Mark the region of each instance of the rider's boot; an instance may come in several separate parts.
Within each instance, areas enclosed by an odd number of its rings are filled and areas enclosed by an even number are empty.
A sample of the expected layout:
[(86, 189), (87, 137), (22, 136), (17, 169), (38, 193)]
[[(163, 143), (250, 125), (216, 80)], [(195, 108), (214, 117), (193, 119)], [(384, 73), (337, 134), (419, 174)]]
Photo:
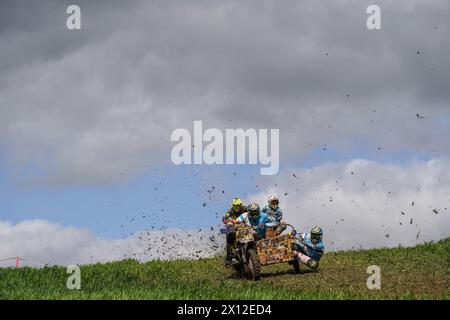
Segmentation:
[(228, 269), (229, 266), (230, 268), (232, 264), (232, 258), (227, 256), (227, 257), (225, 261), (225, 265)]
[(306, 263), (306, 265), (312, 269), (317, 269), (318, 265), (318, 262), (315, 260), (311, 258), (312, 259), (309, 259)]
[(233, 257), (232, 248), (228, 247), (227, 248), (227, 253), (226, 257), (225, 264), (226, 267), (230, 267), (233, 263)]

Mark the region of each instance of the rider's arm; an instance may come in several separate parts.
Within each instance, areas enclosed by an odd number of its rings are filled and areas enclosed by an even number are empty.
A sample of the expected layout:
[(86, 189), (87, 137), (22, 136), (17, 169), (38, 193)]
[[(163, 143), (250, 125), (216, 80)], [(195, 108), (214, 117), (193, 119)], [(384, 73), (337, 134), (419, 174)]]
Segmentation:
[(305, 233), (297, 233), (296, 236), (298, 238), (301, 240), (304, 240), (306, 235)]
[(320, 241), (320, 242), (316, 244), (314, 250), (318, 251), (319, 252), (323, 252), (324, 250), (324, 246), (322, 241)]
[(324, 250), (323, 242), (320, 242), (316, 244), (314, 244), (309, 240), (311, 239), (306, 239), (306, 234), (302, 234), (303, 236), (302, 240), (301, 241), (303, 245), (309, 248), (314, 251), (319, 252), (323, 252)]
[(265, 219), (264, 223), (267, 224), (277, 222), (277, 219), (274, 217), (270, 215), (266, 215), (265, 218)]
[(244, 214), (242, 214), (235, 220), (239, 223), (245, 222), (245, 218)]
[(266, 216), (262, 225), (266, 226), (267, 227), (274, 227), (278, 226), (279, 222), (274, 217), (270, 216)]
[(230, 212), (229, 214), (228, 210), (224, 216), (223, 215), (222, 222), (226, 224), (226, 223), (230, 216)]
[(281, 209), (279, 207), (276, 213), (276, 218), (279, 223), (282, 219), (283, 214)]

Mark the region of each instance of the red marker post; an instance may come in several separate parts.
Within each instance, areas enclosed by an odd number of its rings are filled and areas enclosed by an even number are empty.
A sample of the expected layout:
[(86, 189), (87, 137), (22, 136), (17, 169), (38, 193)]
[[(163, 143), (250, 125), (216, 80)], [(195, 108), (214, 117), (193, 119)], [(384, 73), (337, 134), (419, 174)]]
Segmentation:
[(19, 268), (20, 258), (21, 257), (16, 257), (16, 268)]

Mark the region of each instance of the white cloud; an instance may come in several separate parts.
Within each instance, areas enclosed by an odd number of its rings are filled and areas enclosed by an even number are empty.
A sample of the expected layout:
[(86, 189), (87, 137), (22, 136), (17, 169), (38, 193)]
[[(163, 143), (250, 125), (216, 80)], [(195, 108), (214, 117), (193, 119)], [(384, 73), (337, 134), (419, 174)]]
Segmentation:
[[(250, 198), (263, 204), (269, 195), (279, 194), (286, 221), (295, 225), (298, 230), (307, 230), (319, 224), (325, 231), (324, 239), (328, 250), (356, 248), (370, 248), (383, 246), (412, 245), (421, 242), (441, 239), (450, 235), (450, 160), (443, 158), (426, 161), (412, 161), (403, 166), (392, 164), (385, 164), (359, 159), (344, 163), (323, 165), (306, 170), (298, 169), (287, 170), (274, 177), (266, 178), (274, 184), (259, 194), (254, 195)], [(43, 220), (26, 220), (15, 225), (0, 220), (0, 259), (19, 256), (32, 261), (54, 264), (81, 264), (134, 258), (139, 260), (207, 257), (223, 251), (224, 239), (214, 231), (194, 231), (174, 229), (165, 231), (142, 231), (124, 239), (112, 240), (103, 239), (84, 229), (63, 226)], [(14, 265), (12, 261), (1, 262), (0, 266)]]
[[(274, 194), (280, 196), (281, 206), (285, 213), (286, 220), (301, 230), (307, 230), (317, 224), (324, 229), (326, 247), (330, 249), (368, 248), (384, 246), (411, 245), (421, 242), (439, 239), (450, 236), (450, 160), (442, 158), (428, 161), (412, 161), (404, 165), (384, 164), (358, 159), (345, 163), (323, 165), (306, 170), (300, 169), (289, 169), (280, 174), (272, 181), (274, 185), (250, 198), (265, 204), (268, 196)], [(288, 196), (283, 196), (286, 191)]]
[[(143, 261), (154, 259), (186, 259), (211, 256), (221, 252), (223, 239), (212, 231), (194, 231), (174, 229), (163, 231), (142, 231), (124, 239), (108, 240), (98, 237), (88, 230), (72, 227), (67, 227), (44, 220), (26, 220), (15, 225), (0, 220), (0, 260), (18, 256), (25, 259), (21, 265), (37, 266), (48, 263), (60, 265), (79, 264), (113, 261), (131, 258)], [(13, 266), (14, 260), (0, 262), (0, 267)]]

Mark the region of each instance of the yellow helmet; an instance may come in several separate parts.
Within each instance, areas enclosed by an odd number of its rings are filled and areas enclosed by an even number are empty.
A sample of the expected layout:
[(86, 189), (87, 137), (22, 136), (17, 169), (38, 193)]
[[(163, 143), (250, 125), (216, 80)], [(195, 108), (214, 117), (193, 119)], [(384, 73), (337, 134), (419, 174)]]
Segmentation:
[(242, 206), (242, 202), (240, 198), (234, 198), (232, 201), (232, 207), (235, 208), (240, 207)]

